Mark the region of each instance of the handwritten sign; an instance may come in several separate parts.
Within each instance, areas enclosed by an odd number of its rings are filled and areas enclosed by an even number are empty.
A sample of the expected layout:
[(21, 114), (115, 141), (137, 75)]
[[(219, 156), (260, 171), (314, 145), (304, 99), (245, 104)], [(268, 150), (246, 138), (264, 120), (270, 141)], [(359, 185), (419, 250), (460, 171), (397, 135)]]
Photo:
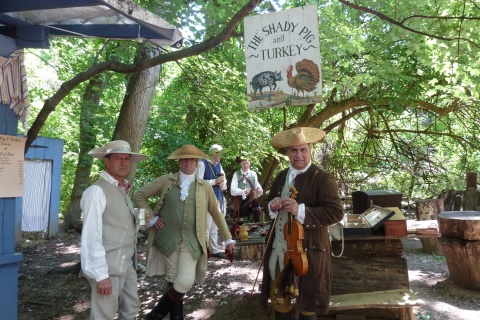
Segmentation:
[(26, 138), (6, 135), (0, 135), (0, 198), (13, 197), (24, 197), (24, 149)]
[(323, 97), (322, 93), (317, 9), (316, 5), (309, 5), (288, 10), (262, 15), (248, 17), (244, 18), (245, 32), (247, 87), (248, 105), (250, 109), (259, 109), (310, 104), (321, 102)]

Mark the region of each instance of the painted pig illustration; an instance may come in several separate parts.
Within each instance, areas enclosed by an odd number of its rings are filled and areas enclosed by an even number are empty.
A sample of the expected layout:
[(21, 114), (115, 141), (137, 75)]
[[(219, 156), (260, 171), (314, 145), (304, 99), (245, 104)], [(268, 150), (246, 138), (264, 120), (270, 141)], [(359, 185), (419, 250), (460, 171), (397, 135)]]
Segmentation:
[(256, 97), (256, 93), (258, 90), (261, 95), (262, 95), (262, 88), (268, 86), (270, 90), (270, 94), (271, 96), (272, 90), (276, 89), (277, 85), (276, 84), (277, 81), (282, 81), (283, 79), (281, 75), (281, 72), (264, 71), (264, 72), (259, 73), (253, 77), (251, 82), (250, 83), (251, 88), (252, 88), (254, 93), (254, 97)]

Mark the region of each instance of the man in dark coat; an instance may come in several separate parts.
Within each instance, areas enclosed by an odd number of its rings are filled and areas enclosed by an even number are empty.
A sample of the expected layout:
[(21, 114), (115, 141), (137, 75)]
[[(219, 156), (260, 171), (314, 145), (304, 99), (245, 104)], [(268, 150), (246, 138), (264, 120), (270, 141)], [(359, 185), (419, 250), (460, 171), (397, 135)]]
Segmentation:
[[(332, 176), (317, 166), (311, 163), (311, 151), (312, 143), (317, 142), (324, 138), (325, 134), (321, 129), (303, 127), (299, 127), (280, 132), (271, 139), (270, 143), (275, 149), (289, 157), (290, 166), (279, 174), (275, 179), (266, 200), (265, 210), (274, 221), (274, 234), (270, 241), (271, 245), (267, 250), (267, 257), (265, 261), (262, 285), (262, 302), (265, 306), (270, 297), (275, 315), (275, 319), (290, 320), (292, 315), (291, 295), (276, 295), (277, 285), (280, 281), (280, 276), (284, 268), (284, 252), (288, 249), (284, 236), (284, 229), (290, 212), (294, 219), (303, 225), (304, 233), (303, 247), (308, 261), (308, 271), (303, 275), (296, 277), (299, 292), (296, 298), (296, 319), (307, 320), (317, 320), (317, 314), (327, 314), (330, 299), (331, 281), (331, 251), (328, 233), (328, 226), (343, 220), (343, 205), (339, 196), (337, 185)], [(294, 186), (298, 192), (296, 198), (290, 197), (289, 186)]]

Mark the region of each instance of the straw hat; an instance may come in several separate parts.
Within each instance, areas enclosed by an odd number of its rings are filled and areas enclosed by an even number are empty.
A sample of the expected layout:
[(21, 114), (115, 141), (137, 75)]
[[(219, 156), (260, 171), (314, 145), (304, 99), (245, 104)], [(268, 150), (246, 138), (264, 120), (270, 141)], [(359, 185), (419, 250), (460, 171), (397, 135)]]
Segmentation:
[(121, 140), (116, 140), (109, 142), (106, 146), (102, 147), (95, 148), (88, 152), (88, 156), (89, 155), (95, 158), (103, 158), (108, 155), (117, 153), (126, 154), (131, 154), (130, 160), (135, 162), (145, 160), (148, 156), (138, 153), (132, 152), (129, 143), (125, 141)]
[(223, 148), (219, 145), (217, 144), (213, 144), (209, 149), (208, 153), (210, 154), (208, 155), (214, 156), (212, 155), (217, 155), (222, 156), (222, 152)]
[(186, 159), (193, 158), (202, 159), (207, 158), (207, 155), (199, 149), (194, 146), (195, 145), (184, 145), (170, 154), (170, 155), (167, 159), (171, 160), (180, 159)]
[(278, 133), (270, 140), (270, 144), (279, 152), (283, 153), (287, 147), (305, 144), (317, 142), (321, 140), (325, 137), (326, 133), (318, 128), (306, 127), (296, 127)]

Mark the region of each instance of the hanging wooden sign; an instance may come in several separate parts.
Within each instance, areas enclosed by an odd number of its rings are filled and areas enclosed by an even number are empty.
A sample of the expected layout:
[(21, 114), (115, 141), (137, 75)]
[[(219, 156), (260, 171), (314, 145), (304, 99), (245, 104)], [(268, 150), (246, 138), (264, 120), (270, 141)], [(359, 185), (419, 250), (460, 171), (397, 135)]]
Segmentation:
[(289, 106), (304, 105), (322, 102), (322, 93), (318, 28), (318, 18), (316, 5), (309, 5), (275, 13), (248, 17), (244, 18), (245, 32), (247, 88), (248, 105), (250, 109), (259, 109)]

